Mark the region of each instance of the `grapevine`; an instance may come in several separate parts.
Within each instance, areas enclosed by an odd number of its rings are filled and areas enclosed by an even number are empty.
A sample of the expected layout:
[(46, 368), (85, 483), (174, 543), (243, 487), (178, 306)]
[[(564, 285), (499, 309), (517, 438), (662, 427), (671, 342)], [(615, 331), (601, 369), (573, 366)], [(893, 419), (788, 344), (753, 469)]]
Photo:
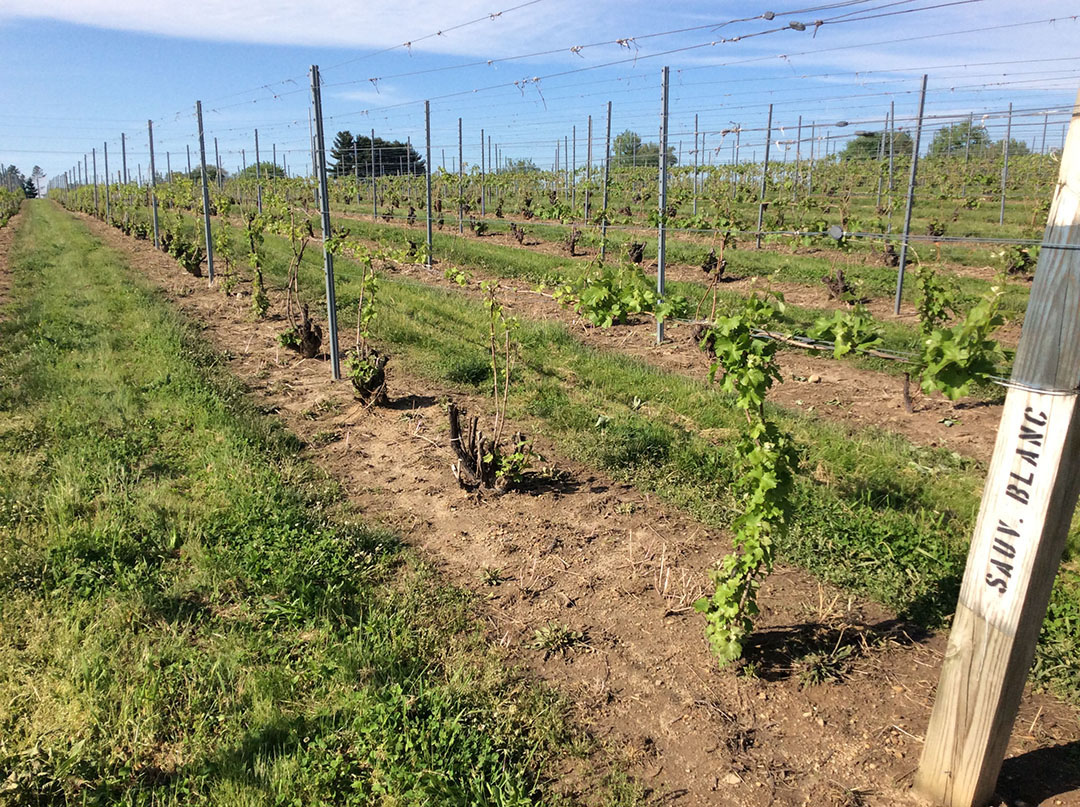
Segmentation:
[(735, 396), (737, 406), (744, 411), (747, 423), (737, 447), (741, 460), (734, 491), (744, 512), (734, 521), (734, 550), (708, 572), (715, 592), (694, 602), (696, 610), (705, 616), (707, 639), (721, 666), (739, 659), (746, 640), (753, 629), (753, 618), (758, 612), (756, 597), (762, 581), (773, 569), (774, 541), (785, 533), (791, 517), (791, 493), (798, 464), (798, 452), (794, 439), (767, 416), (764, 404), (768, 390), (781, 378), (776, 358), (778, 343), (760, 334), (760, 328), (770, 317), (783, 311), (783, 299), (777, 294), (773, 300), (751, 297), (738, 312), (718, 318), (702, 341), (716, 355), (710, 370), (710, 380), (723, 370), (722, 388)]

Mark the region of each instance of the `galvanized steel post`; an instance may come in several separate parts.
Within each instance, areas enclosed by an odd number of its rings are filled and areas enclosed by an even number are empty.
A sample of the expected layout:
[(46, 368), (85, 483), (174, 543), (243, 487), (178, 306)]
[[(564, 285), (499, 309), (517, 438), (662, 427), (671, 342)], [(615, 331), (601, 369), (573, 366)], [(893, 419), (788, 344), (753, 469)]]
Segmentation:
[(427, 249), (426, 266), (431, 269), (433, 256), (432, 209), (431, 153), (430, 101), (425, 101), (425, 136), (426, 156), (425, 160), (426, 190), (426, 223)]
[(200, 155), (205, 243), (207, 256), (208, 274), (209, 283), (214, 283), (213, 249), (210, 210), (210, 202), (206, 161), (204, 132), (201, 101), (197, 101), (196, 107)]
[(148, 132), (150, 163), (150, 182), (152, 210), (154, 245), (156, 249), (160, 249), (158, 210), (158, 201), (156, 195), (156, 174), (153, 137), (152, 120), (148, 120)]
[(314, 156), (317, 162), (318, 189), (324, 257), (324, 268), (331, 368), (333, 380), (337, 380), (341, 378), (338, 351), (338, 337), (336, 313), (336, 301), (332, 252), (329, 242), (332, 236), (327, 180), (325, 146), (321, 100), (321, 85), (318, 66), (312, 64), (310, 71), (315, 127), (313, 144), (314, 148)]
[(895, 298), (894, 313), (899, 315), (900, 309), (910, 232), (911, 221), (914, 199), (914, 192), (917, 173), (918, 158), (921, 136), (927, 84), (927, 75), (923, 74), (915, 136), (913, 145), (908, 188), (903, 236), (899, 261), (897, 283)]
[(771, 141), (771, 134), (773, 111), (773, 105), (769, 104), (768, 118), (764, 160), (760, 187), (757, 223), (756, 248), (761, 249), (763, 238), (763, 221), (764, 211), (766, 204), (765, 200)]
[[(658, 305), (662, 303), (665, 291), (666, 248), (667, 192), (668, 156), (668, 123), (669, 67), (665, 66), (662, 69), (660, 139), (659, 148), (658, 241), (657, 288)], [(657, 344), (663, 343), (664, 338), (664, 319), (657, 315)]]
[(607, 105), (607, 115), (606, 138), (604, 168), (604, 177), (601, 222), (601, 241), (600, 254), (601, 260), (605, 257), (608, 210), (608, 200), (610, 173), (611, 129), (611, 117), (612, 103), (610, 100)]

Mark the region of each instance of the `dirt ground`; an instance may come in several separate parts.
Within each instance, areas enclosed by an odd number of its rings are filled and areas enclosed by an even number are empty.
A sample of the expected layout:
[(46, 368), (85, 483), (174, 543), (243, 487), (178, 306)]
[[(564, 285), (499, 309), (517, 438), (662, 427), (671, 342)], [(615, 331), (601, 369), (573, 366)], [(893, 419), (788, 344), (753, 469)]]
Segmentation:
[(11, 218), (6, 225), (0, 227), (0, 306), (7, 302), (12, 282), (12, 278), (8, 268), (8, 258), (14, 239), (15, 232), (22, 218), (21, 211)]
[[(455, 581), (480, 593), (486, 633), (541, 678), (566, 692), (593, 733), (630, 763), (657, 805), (891, 805), (914, 802), (910, 781), (917, 765), (946, 638), (899, 622), (884, 608), (828, 588), (798, 569), (779, 567), (762, 588), (751, 675), (718, 670), (708, 652), (700, 619), (689, 606), (704, 591), (706, 569), (729, 547), (730, 536), (704, 527), (632, 488), (560, 458), (551, 445), (537, 444), (545, 467), (530, 475), (523, 491), (481, 500), (462, 492), (453, 476), (442, 401), (452, 393), (391, 365), (389, 406), (368, 410), (357, 404), (347, 383), (332, 383), (326, 361), (301, 359), (276, 344), (282, 321), (251, 321), (244, 298), (228, 298), (144, 243), (83, 217), (98, 238), (120, 251), (203, 330), (257, 399), (306, 441), (305, 454), (337, 478), (368, 519), (398, 530)], [(1000, 804), (1080, 805), (1080, 724), (1076, 710), (1030, 691), (1023, 699), (999, 785)], [(880, 376), (798, 354), (785, 358), (785, 376), (820, 374), (821, 382), (786, 381), (777, 397), (786, 402), (797, 397), (808, 406), (841, 410), (855, 424), (886, 398)], [(944, 409), (919, 398), (914, 417), (895, 412), (896, 429), (981, 456), (989, 451), (974, 430), (966, 443), (955, 429), (984, 421), (991, 441), (997, 415), (988, 408)], [(705, 365), (675, 328), (671, 344), (657, 349), (647, 345), (649, 326), (583, 333), (586, 341), (643, 355), (666, 366), (702, 374)], [(581, 632), (581, 640), (563, 653), (547, 654), (533, 647), (535, 632), (551, 623)], [(550, 300), (521, 292), (513, 303), (526, 316), (565, 317)], [(960, 412), (960, 424), (947, 434), (932, 423), (946, 412)], [(485, 413), (486, 401), (454, 395), (470, 412)], [(829, 653), (842, 645), (853, 648), (846, 660), (830, 666)]]

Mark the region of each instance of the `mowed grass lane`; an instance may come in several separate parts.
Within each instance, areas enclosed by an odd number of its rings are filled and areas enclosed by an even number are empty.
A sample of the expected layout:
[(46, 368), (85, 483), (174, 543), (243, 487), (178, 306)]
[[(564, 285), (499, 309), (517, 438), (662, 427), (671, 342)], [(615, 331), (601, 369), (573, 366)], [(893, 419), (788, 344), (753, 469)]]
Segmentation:
[(11, 256), (15, 287), (0, 324), (0, 804), (491, 804), (563, 803), (554, 779), (586, 745), (555, 696), (513, 674), (476, 633), (468, 594), (441, 584), (395, 537), (360, 524), (331, 483), (297, 457), (298, 440), (253, 409), (213, 352), (112, 252), (54, 204), (30, 202)]

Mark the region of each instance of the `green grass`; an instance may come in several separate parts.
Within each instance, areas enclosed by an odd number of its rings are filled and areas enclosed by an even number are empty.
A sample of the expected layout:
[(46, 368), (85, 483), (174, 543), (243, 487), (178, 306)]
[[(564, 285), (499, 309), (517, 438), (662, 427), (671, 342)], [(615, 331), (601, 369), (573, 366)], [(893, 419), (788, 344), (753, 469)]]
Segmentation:
[(16, 287), (0, 328), (0, 798), (4, 804), (526, 804), (559, 802), (553, 776), (587, 745), (557, 697), (523, 680), (477, 635), (471, 595), (443, 584), (392, 535), (359, 522), (334, 486), (297, 457), (298, 440), (255, 410), (200, 337), (78, 223), (48, 202), (32, 202), (17, 237), (12, 260)]
[[(433, 234), (433, 248), (438, 260), (482, 272), (500, 278), (521, 280), (534, 285), (554, 286), (584, 276), (588, 261), (494, 243), (483, 238), (457, 234)], [(764, 251), (738, 250), (728, 253), (730, 275), (746, 274), (767, 277), (779, 281), (818, 284), (833, 264), (829, 260)], [(406, 237), (422, 242), (423, 231), (410, 231), (394, 225), (351, 220), (339, 220), (354, 236), (399, 248), (404, 246)], [(891, 297), (895, 287), (895, 271), (880, 267), (845, 267), (846, 274), (863, 291)], [(916, 351), (920, 339), (917, 327), (894, 321), (879, 321), (883, 349), (900, 352)], [(776, 329), (794, 333), (807, 333), (819, 317), (830, 315), (832, 311), (789, 304), (773, 323)], [(1027, 305), (1028, 284), (1008, 283), (1002, 309), (1007, 316), (1021, 316)], [(953, 281), (963, 306), (971, 306), (992, 284), (974, 278), (957, 278)], [(668, 281), (667, 294), (681, 296), (695, 305), (707, 291), (703, 283)], [(896, 362), (852, 355), (842, 359), (862, 367), (901, 376), (905, 368)], [(721, 306), (734, 306), (747, 297), (745, 293), (727, 291), (721, 286), (718, 296)], [(911, 304), (916, 300), (916, 286), (913, 267), (904, 293)], [(1000, 390), (983, 386), (977, 392), (980, 398), (1001, 398)], [(699, 263), (706, 250), (701, 246), (686, 262)], [(611, 246), (611, 255), (620, 257), (622, 248), (617, 242)], [(1008, 366), (1000, 368), (1003, 374), (1008, 374)]]

